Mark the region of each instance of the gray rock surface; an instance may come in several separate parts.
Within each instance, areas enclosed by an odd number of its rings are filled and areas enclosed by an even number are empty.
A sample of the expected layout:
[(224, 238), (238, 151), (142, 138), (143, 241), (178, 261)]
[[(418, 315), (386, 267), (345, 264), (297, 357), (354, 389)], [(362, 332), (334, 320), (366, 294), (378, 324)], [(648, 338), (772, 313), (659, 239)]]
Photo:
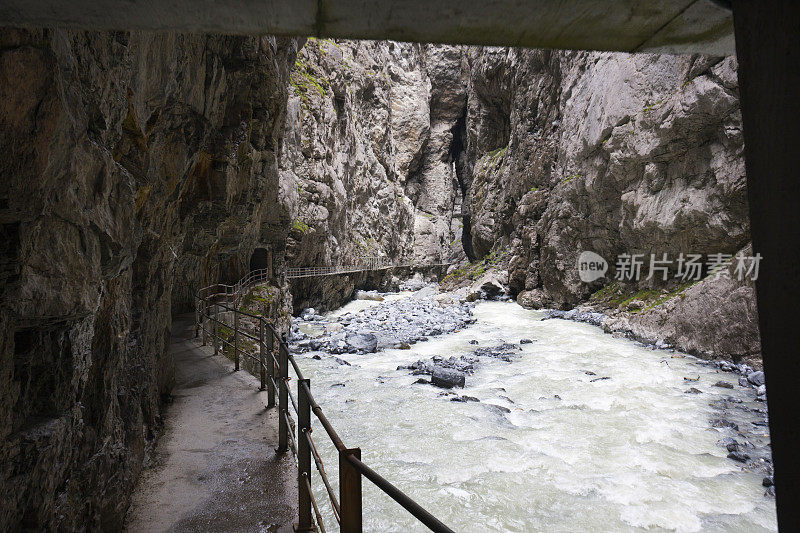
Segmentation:
[(373, 353), (376, 351), (378, 342), (376, 336), (370, 333), (355, 333), (357, 334), (346, 335), (345, 340), (350, 352), (365, 353)]
[(465, 383), (465, 374), (453, 369), (437, 366), (433, 368), (431, 375), (431, 384), (438, 387), (445, 388), (464, 387)]
[[(462, 48), (376, 41), (355, 41), (310, 39), (299, 54), (291, 79), (289, 107), (280, 173), (282, 188), (291, 207), (292, 227), (287, 244), (288, 262), (296, 266), (351, 264), (366, 256), (380, 256), (395, 264), (440, 262), (461, 253), (459, 212), (461, 195), (452, 162), (453, 128), (463, 114), (466, 98)], [(356, 288), (388, 288), (382, 272), (367, 275), (335, 276), (291, 281), (296, 312), (309, 305), (329, 310), (343, 303)]]
[(381, 302), (358, 313), (347, 313), (343, 315), (324, 318), (313, 316), (313, 325), (325, 328), (319, 335), (311, 337), (299, 331), (299, 323), (308, 321), (301, 317), (297, 319), (290, 338), (290, 347), (297, 352), (322, 351), (331, 354), (356, 353), (370, 353), (379, 349), (392, 348), (408, 349), (411, 344), (426, 340), (430, 337), (454, 332), (476, 321), (472, 316), (472, 304), (455, 301), (448, 305), (442, 306), (434, 299), (433, 295), (418, 297), (410, 297)]
[[(292, 206), (293, 227), (287, 250), (294, 264), (330, 264), (368, 255), (428, 262), (446, 257), (479, 258), (503, 248), (509, 294), (529, 308), (566, 308), (579, 304), (613, 278), (617, 254), (735, 253), (747, 247), (749, 236), (735, 59), (421, 45), (399, 43), (311, 40), (301, 54), (293, 79), (282, 179)], [(638, 337), (671, 344), (695, 354), (756, 361), (759, 349), (752, 284), (708, 279), (684, 292), (683, 300), (655, 307), (644, 301), (629, 302), (629, 310), (642, 312), (619, 318)], [(338, 305), (357, 287), (387, 287), (379, 276), (352, 276), (293, 282), (296, 310), (310, 304)], [(575, 261), (582, 250), (592, 250), (613, 263), (606, 277), (589, 284), (579, 281)], [(495, 291), (477, 288), (470, 298), (493, 298)], [(660, 287), (653, 281), (632, 286), (631, 292)]]
[[(192, 309), (196, 289), (213, 282), (237, 280), (246, 270), (254, 247), (273, 248), (275, 268), (283, 268), (283, 243), (289, 222), (278, 202), (278, 151), (285, 113), (289, 72), (298, 46), (297, 39), (184, 35), (174, 33), (27, 31), (5, 28), (0, 34), (0, 198), (3, 237), (0, 249), (0, 482), (0, 530), (120, 530), (134, 482), (161, 426), (160, 403), (169, 398), (173, 368), (167, 345), (173, 311)], [(285, 325), (285, 301), (274, 321)]]
[[(465, 210), (471, 213), (472, 248), (479, 257), (499, 248), (508, 250), (509, 288), (520, 304), (533, 308), (567, 308), (577, 305), (613, 279), (617, 254), (667, 254), (674, 259), (681, 253), (728, 253), (748, 250), (749, 232), (735, 58), (720, 58), (526, 50), (495, 48), (472, 48), (469, 54), (469, 79), (465, 181), (467, 188)], [(752, 283), (723, 278), (705, 280), (684, 291), (682, 297), (652, 308), (645, 302), (628, 306), (633, 313), (620, 318), (635, 337), (663, 341), (695, 354), (758, 361), (760, 348)], [(586, 284), (578, 278), (577, 257), (584, 250), (595, 251), (611, 263), (606, 277)], [(631, 295), (642, 289), (661, 289), (657, 279), (630, 286)]]

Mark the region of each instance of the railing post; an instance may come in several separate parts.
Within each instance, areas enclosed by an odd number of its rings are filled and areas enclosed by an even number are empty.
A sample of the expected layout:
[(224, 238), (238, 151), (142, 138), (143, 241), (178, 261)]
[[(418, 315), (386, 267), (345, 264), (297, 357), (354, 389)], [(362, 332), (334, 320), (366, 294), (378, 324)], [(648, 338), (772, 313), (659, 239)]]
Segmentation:
[(239, 335), (239, 315), (238, 311), (234, 309), (233, 314), (234, 312), (234, 355), (235, 371), (238, 371), (240, 368), (238, 339)]
[(268, 379), (267, 383), (268, 399), (268, 407), (275, 407), (275, 368), (274, 345), (274, 335), (272, 329), (270, 329), (267, 338), (267, 353), (269, 356), (267, 366)]
[(340, 533), (362, 533), (362, 493), (361, 474), (348, 460), (348, 455), (352, 455), (361, 460), (361, 448), (343, 449), (339, 453), (339, 475), (341, 516)]
[(266, 387), (266, 378), (265, 357), (264, 334), (264, 323), (263, 319), (259, 319), (259, 354), (260, 386), (260, 390), (264, 391)]
[(212, 341), (214, 345), (214, 355), (218, 355), (219, 349), (219, 307), (216, 305), (214, 305), (214, 318), (212, 331), (213, 331), (212, 337)]
[(200, 315), (200, 334), (204, 347), (208, 342), (208, 327), (206, 324), (206, 320), (208, 317), (208, 306), (205, 300), (200, 300), (197, 305), (197, 311)]
[(311, 496), (308, 491), (305, 480), (308, 479), (310, 485), (311, 465), (311, 451), (307, 436), (311, 426), (310, 409), (310, 404), (307, 392), (310, 388), (310, 379), (298, 380), (297, 386), (298, 404), (297, 458), (298, 462), (298, 524), (294, 531), (303, 532), (312, 531), (312, 511)]
[[(200, 310), (204, 300), (200, 299), (196, 301), (195, 308), (195, 337), (196, 339), (199, 335), (201, 324), (201, 312)], [(205, 337), (203, 337), (203, 345), (205, 345)]]
[(279, 391), (279, 440), (278, 453), (285, 453), (288, 449), (288, 433), (289, 429), (287, 420), (288, 414), (288, 353), (284, 343), (279, 343), (279, 377), (278, 381)]

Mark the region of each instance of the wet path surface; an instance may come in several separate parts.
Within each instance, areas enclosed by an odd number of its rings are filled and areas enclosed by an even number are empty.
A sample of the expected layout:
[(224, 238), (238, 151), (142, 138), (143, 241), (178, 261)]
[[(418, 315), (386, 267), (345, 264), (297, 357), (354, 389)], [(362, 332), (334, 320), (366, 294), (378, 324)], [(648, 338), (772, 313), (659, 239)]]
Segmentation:
[(144, 471), (136, 488), (126, 522), (127, 531), (289, 531), (296, 514), (296, 471), (290, 455), (276, 456), (278, 422), (276, 409), (266, 410), (267, 396), (258, 390), (258, 381), (245, 371), (233, 372), (233, 364), (223, 357), (214, 357), (210, 347), (204, 347), (195, 339), (192, 318), (180, 317), (174, 322), (171, 348), (176, 365), (176, 386), (173, 392), (174, 403), (166, 410), (164, 433), (158, 442), (152, 466)]

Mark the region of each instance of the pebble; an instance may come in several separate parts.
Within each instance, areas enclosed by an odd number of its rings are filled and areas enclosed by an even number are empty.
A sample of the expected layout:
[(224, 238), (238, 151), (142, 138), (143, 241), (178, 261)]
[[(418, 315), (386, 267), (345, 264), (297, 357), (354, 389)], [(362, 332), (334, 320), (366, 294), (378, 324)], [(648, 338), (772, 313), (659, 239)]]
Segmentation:
[(479, 399), (475, 397), (471, 396), (462, 395), (462, 396), (451, 397), (450, 401), (459, 402), (479, 402)]

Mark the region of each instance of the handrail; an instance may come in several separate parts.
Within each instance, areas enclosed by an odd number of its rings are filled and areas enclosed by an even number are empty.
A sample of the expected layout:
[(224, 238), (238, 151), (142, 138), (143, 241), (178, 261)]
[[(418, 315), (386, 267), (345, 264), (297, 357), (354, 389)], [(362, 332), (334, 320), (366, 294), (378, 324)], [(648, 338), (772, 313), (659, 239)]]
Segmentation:
[[(298, 468), (298, 522), (295, 531), (315, 531), (315, 521), (322, 532), (326, 531), (311, 486), (312, 458), (325, 487), (336, 520), (344, 533), (362, 532), (362, 507), (361, 476), (364, 476), (431, 530), (437, 532), (452, 533), (451, 529), (445, 525), (399, 489), (361, 461), (359, 448), (347, 448), (311, 393), (310, 381), (304, 377), (285, 340), (265, 317), (240, 310), (238, 304), (246, 289), (270, 276), (267, 269), (254, 270), (234, 285), (216, 284), (199, 290), (196, 298), (195, 337), (202, 335), (202, 345), (212, 342), (215, 356), (222, 349), (232, 351), (236, 370), (239, 370), (240, 354), (257, 363), (261, 384), (260, 389), (267, 391), (268, 407), (275, 407), (278, 395), (279, 425), (279, 438), (278, 453), (285, 453), (290, 447), (296, 457)], [(311, 413), (320, 423), (339, 454), (339, 500), (335, 496), (320, 456), (312, 438)], [(239, 337), (255, 341), (257, 356), (242, 346)], [(297, 378), (297, 398), (290, 391), (290, 366)], [(371, 269), (392, 268), (376, 260), (369, 260), (364, 267)], [(297, 423), (291, 418), (290, 407), (297, 413)], [(249, 321), (258, 331), (257, 335), (247, 328)], [(353, 267), (309, 267), (339, 269)], [(228, 331), (227, 336), (221, 332), (224, 326)]]
[(362, 259), (361, 264), (330, 266), (291, 267), (286, 268), (286, 277), (290, 279), (334, 275), (397, 268), (426, 268), (440, 266), (447, 266), (451, 262), (416, 264), (412, 262), (395, 264), (388, 261), (388, 258), (376, 257), (368, 257)]

